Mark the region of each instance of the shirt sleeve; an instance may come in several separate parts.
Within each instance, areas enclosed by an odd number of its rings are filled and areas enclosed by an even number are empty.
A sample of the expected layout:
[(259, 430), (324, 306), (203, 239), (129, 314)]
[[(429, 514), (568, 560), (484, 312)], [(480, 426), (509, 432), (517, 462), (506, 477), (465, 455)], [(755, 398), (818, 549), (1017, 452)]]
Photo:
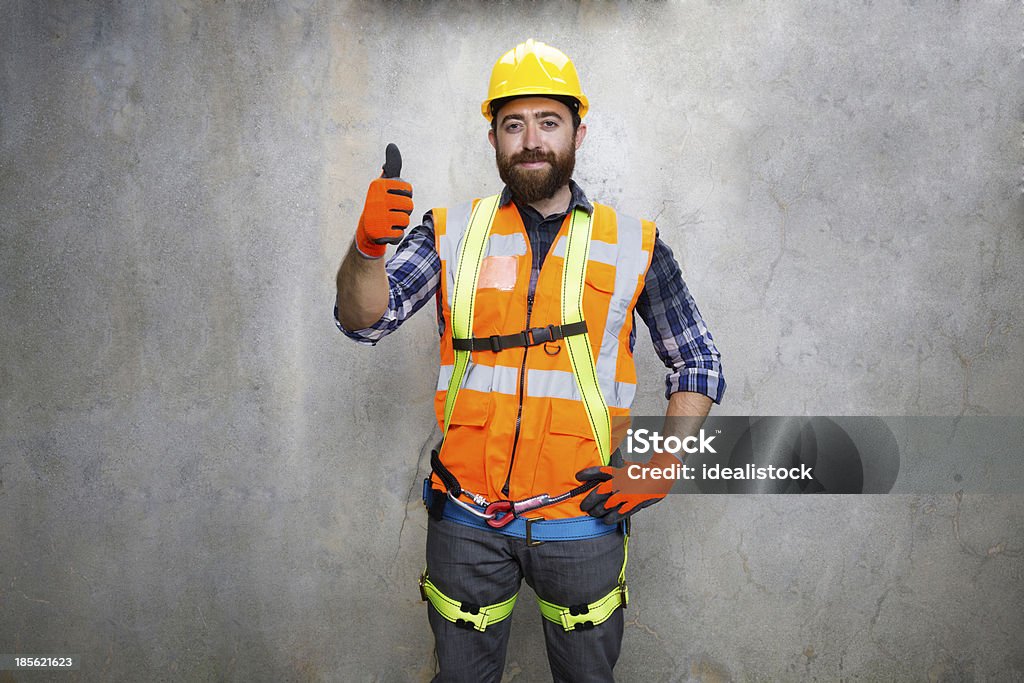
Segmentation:
[(336, 304), (334, 308), (334, 321), (340, 331), (350, 338), (362, 344), (373, 345), (395, 330), (436, 294), (440, 282), (441, 262), (435, 247), (432, 213), (428, 212), (424, 217), (422, 224), (410, 230), (394, 254), (385, 266), (389, 283), (389, 294), (388, 307), (379, 320), (368, 327), (357, 330), (348, 330), (338, 320)]
[(681, 271), (670, 248), (657, 235), (651, 264), (646, 275), (645, 285), (637, 301), (636, 310), (648, 327), (657, 353), (663, 362), (671, 371), (666, 377), (666, 399), (674, 392), (685, 391), (704, 394), (720, 405), (726, 387), (718, 350), (682, 277)]

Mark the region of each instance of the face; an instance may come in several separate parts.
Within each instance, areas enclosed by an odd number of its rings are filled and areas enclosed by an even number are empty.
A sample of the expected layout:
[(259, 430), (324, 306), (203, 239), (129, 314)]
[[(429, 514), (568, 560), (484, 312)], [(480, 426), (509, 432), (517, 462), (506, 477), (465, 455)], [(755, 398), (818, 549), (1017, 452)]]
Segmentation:
[(560, 101), (539, 97), (528, 97), (513, 100), (503, 106), (496, 114), (496, 130), (489, 131), (489, 139), (496, 152), (496, 160), (500, 176), (518, 201), (531, 203), (550, 198), (561, 188), (567, 185), (574, 169), (576, 149), (581, 145), (586, 133), (586, 126), (581, 123), (574, 135), (571, 112), (568, 107)]

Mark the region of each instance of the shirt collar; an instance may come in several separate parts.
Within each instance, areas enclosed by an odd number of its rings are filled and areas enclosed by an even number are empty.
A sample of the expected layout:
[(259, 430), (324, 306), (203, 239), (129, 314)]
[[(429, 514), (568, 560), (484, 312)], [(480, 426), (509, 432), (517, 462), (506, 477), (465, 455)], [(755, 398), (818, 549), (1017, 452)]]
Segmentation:
[[(570, 178), (569, 185), (571, 193), (571, 198), (566, 213), (570, 212), (577, 208), (581, 208), (589, 214), (593, 213), (593, 206), (586, 196), (583, 190)], [(512, 202), (512, 197), (509, 189), (506, 185), (502, 191), (499, 202), (499, 206), (503, 207)]]

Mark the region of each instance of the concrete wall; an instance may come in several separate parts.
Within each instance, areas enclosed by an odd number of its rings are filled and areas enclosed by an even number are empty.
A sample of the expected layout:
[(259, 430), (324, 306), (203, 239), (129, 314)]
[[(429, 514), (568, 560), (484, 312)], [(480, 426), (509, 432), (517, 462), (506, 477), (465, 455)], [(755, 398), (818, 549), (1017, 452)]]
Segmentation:
[[(0, 653), (81, 653), (83, 668), (53, 680), (421, 681), (430, 678), (432, 642), (414, 582), (422, 563), (425, 517), (417, 497), (432, 433), (437, 328), (429, 309), (376, 348), (360, 348), (337, 333), (330, 318), (334, 271), (353, 234), (367, 182), (378, 172), (387, 141), (400, 143), (419, 211), (499, 189), (479, 107), (493, 60), (526, 36), (551, 42), (575, 57), (593, 108), (576, 176), (592, 197), (658, 221), (722, 350), (729, 389), (720, 414), (1024, 415), (1021, 147), (1021, 9), (1018, 3), (852, 3), (662, 2), (658, 3), (36, 2), (0, 2)], [(633, 595), (619, 676), (622, 681), (825, 680), (1024, 680), (1024, 497), (935, 495), (876, 497), (676, 497), (639, 517), (630, 559)], [(515, 617), (506, 680), (547, 678), (537, 610), (525, 599)], [(641, 332), (639, 412), (663, 411), (662, 368)], [(1, 671), (0, 681), (43, 679)]]

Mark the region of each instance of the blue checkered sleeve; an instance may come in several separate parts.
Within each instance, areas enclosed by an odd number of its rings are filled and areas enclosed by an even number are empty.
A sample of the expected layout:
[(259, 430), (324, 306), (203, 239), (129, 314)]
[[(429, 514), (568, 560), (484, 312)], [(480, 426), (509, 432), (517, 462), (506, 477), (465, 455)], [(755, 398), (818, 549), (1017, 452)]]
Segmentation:
[(347, 330), (337, 319), (337, 308), (333, 309), (335, 322), (340, 331), (350, 338), (362, 344), (373, 345), (395, 330), (437, 293), (440, 281), (441, 262), (435, 248), (432, 214), (428, 212), (424, 217), (422, 224), (410, 230), (386, 266), (389, 283), (389, 299), (387, 309), (379, 320), (369, 327), (358, 330)]
[(702, 393), (720, 404), (726, 387), (720, 361), (720, 355), (690, 293), (683, 280), (681, 271), (669, 247), (657, 236), (650, 268), (646, 275), (645, 285), (638, 299), (635, 310), (648, 326), (656, 352), (671, 372), (666, 376), (666, 398), (675, 392), (684, 391)]

